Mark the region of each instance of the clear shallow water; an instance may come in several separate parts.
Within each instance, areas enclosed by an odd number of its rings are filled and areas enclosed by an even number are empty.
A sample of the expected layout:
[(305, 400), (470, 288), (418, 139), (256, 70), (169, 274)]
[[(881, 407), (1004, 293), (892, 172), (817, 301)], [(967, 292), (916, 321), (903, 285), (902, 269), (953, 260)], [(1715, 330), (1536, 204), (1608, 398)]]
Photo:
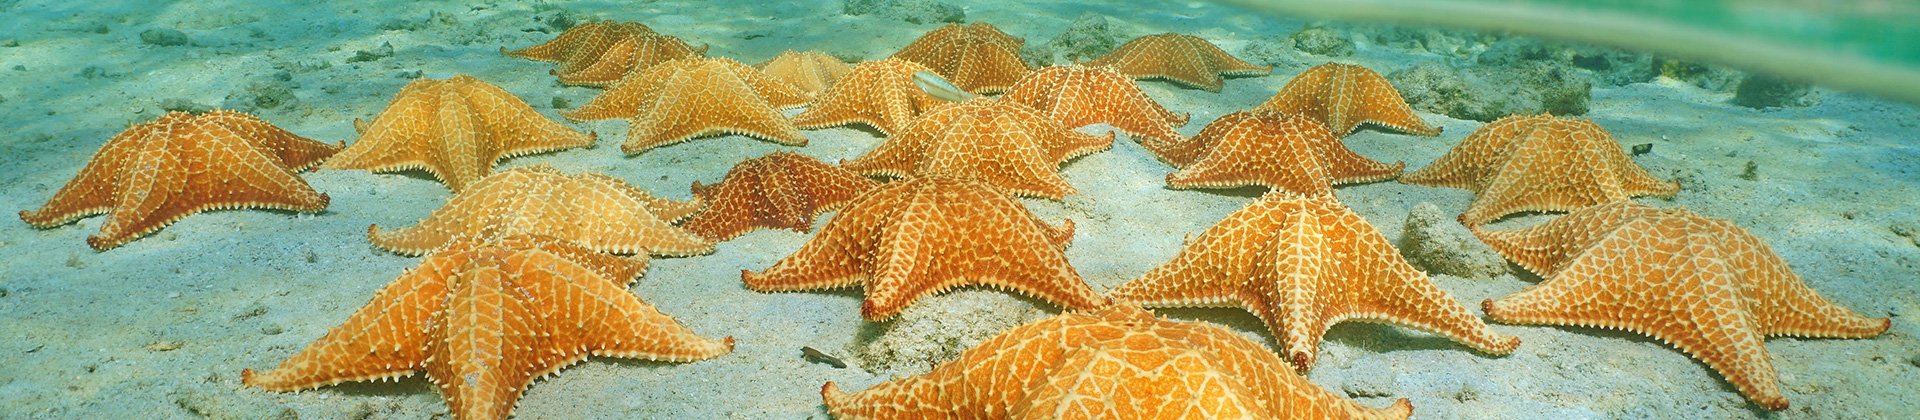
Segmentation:
[[(554, 98), (581, 105), (599, 91), (555, 85), (546, 64), (500, 57), (497, 51), (546, 41), (551, 16), (634, 20), (711, 48), (708, 54), (757, 63), (785, 49), (819, 49), (847, 57), (880, 59), (936, 25), (843, 14), (838, 2), (759, 5), (665, 1), (640, 4), (585, 2), (542, 6), (429, 3), (396, 10), (378, 3), (220, 2), (106, 5), (65, 2), (0, 2), (0, 116), (0, 208), (34, 209), (69, 179), (108, 137), (177, 105), (248, 107), (269, 122), (318, 140), (353, 140), (352, 119), (373, 116), (414, 75), (470, 74), (501, 86), (555, 118)], [(0, 334), (0, 411), (23, 417), (322, 417), (422, 417), (446, 411), (440, 396), (418, 375), (397, 383), (347, 384), (289, 395), (240, 387), (239, 370), (269, 368), (322, 335), (418, 259), (375, 251), (364, 240), (365, 225), (407, 226), (444, 201), (448, 192), (422, 175), (319, 170), (304, 177), (333, 201), (321, 215), (229, 210), (195, 215), (120, 249), (98, 254), (83, 244), (101, 217), (47, 230), (0, 222)], [(1914, 328), (1901, 317), (1915, 309), (1920, 248), (1897, 231), (1920, 223), (1911, 203), (1917, 192), (1914, 107), (1816, 87), (1813, 106), (1761, 111), (1729, 104), (1733, 95), (1665, 77), (1646, 82), (1593, 88), (1588, 114), (1624, 144), (1653, 143), (1656, 151), (1635, 162), (1686, 188), (1674, 201), (1646, 200), (1735, 221), (1765, 239), (1823, 296), (1872, 316), (1894, 315), (1893, 332), (1871, 340), (1769, 340), (1794, 417), (1898, 417), (1914, 413)], [(818, 387), (828, 379), (855, 390), (923, 367), (867, 372), (853, 353), (913, 327), (872, 325), (858, 319), (859, 292), (759, 294), (740, 287), (738, 270), (764, 268), (801, 246), (808, 234), (758, 230), (699, 257), (659, 259), (632, 290), (705, 336), (733, 335), (739, 346), (729, 355), (698, 363), (662, 364), (596, 357), (533, 384), (516, 413), (525, 418), (737, 417), (796, 418), (821, 415)], [(1718, 417), (1762, 414), (1705, 366), (1650, 338), (1595, 330), (1494, 325), (1525, 342), (1515, 355), (1495, 359), (1409, 329), (1347, 323), (1331, 330), (1310, 381), (1373, 406), (1410, 397), (1419, 417)], [(1079, 230), (1067, 257), (1096, 290), (1110, 289), (1171, 258), (1183, 241), (1250, 200), (1247, 191), (1216, 193), (1164, 189), (1165, 166), (1123, 136), (1113, 149), (1070, 162), (1061, 171), (1082, 193), (1062, 201), (1025, 201), (1045, 221), (1073, 218)], [(694, 141), (628, 157), (607, 141), (625, 138), (626, 122), (615, 120), (574, 125), (601, 134), (598, 147), (508, 160), (500, 168), (538, 164), (611, 174), (660, 195), (685, 199), (689, 182), (716, 182), (734, 162), (778, 150), (794, 150), (832, 162), (860, 155), (883, 141), (868, 131), (842, 128), (806, 132), (812, 144), (796, 149), (737, 137)], [(1084, 13), (1102, 14), (1126, 37), (1171, 31), (1201, 36), (1240, 56), (1253, 44), (1294, 33), (1311, 22), (1194, 3), (1038, 3), (967, 4), (966, 19), (990, 22), (1032, 44), (1047, 42)], [(1142, 81), (1145, 92), (1172, 110), (1192, 113), (1187, 136), (1221, 115), (1258, 104), (1307, 66), (1333, 59), (1389, 73), (1427, 61), (1467, 59), (1376, 44), (1374, 27), (1334, 25), (1355, 42), (1353, 55), (1333, 58), (1284, 49), (1272, 76), (1231, 79), (1220, 93)], [(1387, 183), (1342, 187), (1337, 195), (1393, 239), (1413, 205), (1426, 201), (1456, 213), (1472, 200), (1469, 192)], [(1345, 141), (1362, 155), (1422, 168), (1481, 124), (1421, 111), (1446, 134), (1429, 139), (1365, 130)], [(1055, 310), (1036, 301), (981, 290), (922, 301), (929, 315), (1033, 317)], [(1438, 274), (1434, 281), (1467, 306), (1535, 284), (1527, 275), (1475, 280)], [(1162, 311), (1173, 318), (1216, 322), (1270, 345), (1264, 326), (1241, 310)], [(839, 370), (800, 359), (801, 345), (836, 353), (856, 366)], [(176, 29), (190, 39), (184, 46), (143, 44), (142, 31)], [(292, 99), (265, 109), (257, 99), (281, 87)], [(392, 56), (349, 62), (363, 51), (382, 55), (390, 45)], [(1753, 181), (1740, 177), (1750, 160), (1759, 168)]]

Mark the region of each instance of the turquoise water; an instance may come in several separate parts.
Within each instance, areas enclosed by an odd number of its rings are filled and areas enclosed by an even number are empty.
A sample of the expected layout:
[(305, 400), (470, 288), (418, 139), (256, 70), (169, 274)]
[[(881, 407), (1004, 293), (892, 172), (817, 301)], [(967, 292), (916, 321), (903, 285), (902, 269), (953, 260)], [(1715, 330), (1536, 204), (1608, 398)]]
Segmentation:
[[(1911, 417), (1920, 361), (1910, 316), (1920, 305), (1920, 210), (1920, 151), (1914, 147), (1920, 111), (1910, 104), (1817, 85), (1764, 110), (1737, 104), (1740, 69), (1682, 71), (1646, 54), (1540, 44), (1526, 38), (1278, 16), (1200, 2), (953, 2), (967, 21), (989, 22), (1034, 46), (1100, 51), (1137, 36), (1166, 32), (1196, 35), (1243, 59), (1276, 66), (1270, 76), (1229, 78), (1220, 93), (1140, 80), (1144, 93), (1193, 121), (1177, 130), (1190, 137), (1219, 116), (1258, 105), (1308, 66), (1335, 61), (1369, 66), (1413, 92), (1403, 70), (1438, 61), (1499, 92), (1587, 85), (1584, 112), (1625, 146), (1652, 144), (1634, 163), (1684, 187), (1675, 200), (1639, 199), (1730, 220), (1764, 239), (1822, 296), (1869, 316), (1892, 316), (1890, 333), (1862, 340), (1770, 339), (1767, 344), (1791, 407), (1777, 416), (1811, 418)], [(566, 22), (628, 19), (751, 65), (785, 50), (819, 50), (850, 61), (882, 59), (940, 23), (905, 21), (921, 9), (850, 16), (840, 2), (718, 2), (422, 3), (399, 7), (377, 2), (195, 2), (140, 4), (0, 0), (0, 208), (36, 209), (78, 172), (109, 137), (172, 109), (236, 108), (313, 140), (354, 142), (352, 120), (380, 114), (393, 94), (414, 78), (471, 74), (520, 97), (549, 119), (591, 100), (601, 90), (558, 85), (548, 64), (500, 56), (499, 51), (549, 41)], [(104, 216), (49, 229), (0, 222), (0, 342), (0, 413), (19, 418), (192, 417), (414, 418), (449, 415), (441, 395), (419, 374), (391, 383), (351, 383), (280, 394), (240, 385), (240, 370), (271, 368), (338, 324), (419, 259), (373, 249), (365, 238), (366, 225), (408, 226), (446, 201), (451, 193), (424, 174), (320, 170), (302, 177), (332, 200), (325, 212), (217, 211), (194, 215), (117, 249), (96, 253), (85, 244)], [(860, 290), (765, 294), (744, 289), (738, 271), (764, 269), (810, 240), (811, 233), (763, 229), (718, 245), (711, 255), (658, 259), (631, 290), (703, 336), (735, 338), (734, 352), (711, 360), (671, 364), (596, 357), (534, 382), (514, 413), (523, 418), (824, 418), (818, 389), (826, 380), (857, 391), (894, 377), (917, 374), (996, 332), (1058, 311), (1042, 301), (973, 288), (925, 299), (890, 324), (862, 321)], [(1426, 333), (1380, 324), (1346, 323), (1330, 329), (1309, 381), (1374, 408), (1408, 397), (1418, 418), (1769, 417), (1708, 368), (1655, 339), (1607, 330), (1493, 324), (1524, 342), (1512, 356), (1490, 357)], [(1044, 222), (1072, 219), (1078, 229), (1066, 257), (1095, 291), (1108, 291), (1171, 259), (1186, 241), (1258, 195), (1259, 190), (1177, 191), (1163, 186), (1169, 168), (1123, 134), (1112, 149), (1070, 161), (1059, 172), (1081, 192), (1061, 200), (1021, 200)], [(691, 182), (716, 183), (735, 162), (784, 149), (835, 162), (860, 156), (886, 140), (869, 129), (807, 130), (808, 146), (792, 147), (735, 136), (695, 140), (627, 157), (618, 150), (629, 123), (609, 120), (566, 125), (601, 136), (597, 146), (505, 160), (496, 170), (539, 164), (611, 175), (665, 198), (688, 199)], [(1335, 195), (1390, 238), (1401, 238), (1409, 212), (1423, 202), (1455, 215), (1474, 199), (1470, 192), (1384, 182), (1340, 187)], [(1369, 158), (1423, 168), (1484, 123), (1421, 107), (1419, 117), (1446, 130), (1434, 139), (1366, 129), (1343, 140)], [(1478, 315), (1480, 301), (1521, 291), (1539, 280), (1511, 269), (1481, 278), (1434, 272), (1434, 282)], [(1221, 324), (1260, 344), (1276, 345), (1259, 320), (1240, 310), (1163, 310), (1163, 317)], [(1543, 85), (1535, 78), (1502, 85), (1502, 69), (1541, 66), (1576, 83)], [(801, 358), (803, 345), (843, 358), (844, 370)], [(1085, 16), (1103, 17), (1109, 30), (1065, 32)], [(1860, 40), (1864, 48), (1898, 56), (1912, 47)], [(1308, 27), (1327, 28), (1332, 38), (1289, 39)], [(1502, 228), (1533, 224), (1553, 216), (1526, 216), (1502, 222)]]

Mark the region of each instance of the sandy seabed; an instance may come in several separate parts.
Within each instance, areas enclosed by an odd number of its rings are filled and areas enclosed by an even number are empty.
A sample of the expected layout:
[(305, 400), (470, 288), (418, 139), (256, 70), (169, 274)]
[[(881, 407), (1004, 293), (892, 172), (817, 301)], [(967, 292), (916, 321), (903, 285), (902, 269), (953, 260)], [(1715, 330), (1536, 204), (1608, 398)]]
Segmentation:
[[(295, 133), (327, 141), (353, 139), (351, 119), (374, 116), (411, 77), (469, 74), (501, 86), (555, 119), (554, 98), (581, 105), (599, 91), (558, 86), (542, 63), (500, 57), (498, 47), (526, 47), (553, 37), (533, 17), (558, 9), (582, 17), (633, 20), (711, 48), (708, 54), (757, 63), (785, 49), (815, 49), (878, 60), (936, 25), (841, 15), (838, 1), (754, 7), (743, 1), (581, 2), (538, 7), (514, 3), (438, 2), (395, 8), (382, 2), (306, 2), (271, 0), (108, 5), (97, 2), (0, 1), (0, 40), (15, 40), (0, 56), (0, 209), (35, 209), (72, 176), (110, 135), (160, 114), (163, 100), (222, 106), (256, 83), (285, 78), (296, 100), (257, 114)], [(271, 368), (342, 320), (417, 259), (376, 251), (364, 239), (366, 225), (407, 226), (439, 206), (450, 193), (423, 175), (320, 170), (305, 177), (333, 203), (317, 216), (253, 210), (198, 214), (118, 249), (96, 254), (83, 243), (103, 217), (42, 231), (17, 222), (0, 223), (0, 372), (0, 411), (7, 417), (446, 417), (443, 400), (419, 374), (396, 383), (352, 383), (299, 393), (273, 393), (240, 386), (241, 368)], [(1920, 226), (1920, 152), (1915, 148), (1920, 109), (1867, 96), (1822, 90), (1812, 107), (1762, 111), (1727, 104), (1731, 95), (1662, 80), (1594, 90), (1591, 117), (1626, 144), (1653, 143), (1656, 152), (1634, 159), (1659, 177), (1683, 182), (1676, 200), (1640, 200), (1732, 220), (1763, 238), (1821, 295), (1870, 316), (1893, 316), (1891, 332), (1866, 340), (1770, 339), (1767, 345), (1792, 408), (1777, 416), (1814, 418), (1907, 417), (1920, 413), (1920, 347), (1909, 314), (1920, 308), (1920, 247), (1893, 227)], [(818, 389), (827, 380), (854, 391), (918, 369), (869, 373), (851, 355), (879, 328), (859, 319), (859, 292), (760, 294), (743, 289), (737, 273), (765, 268), (805, 243), (805, 233), (762, 230), (722, 244), (709, 256), (658, 259), (632, 290), (705, 336), (735, 336), (735, 352), (712, 360), (674, 365), (596, 357), (533, 384), (515, 412), (523, 418), (823, 418)], [(1489, 357), (1439, 337), (1395, 327), (1348, 322), (1329, 331), (1311, 381), (1372, 406), (1409, 397), (1419, 417), (1768, 417), (1705, 366), (1650, 337), (1591, 329), (1495, 325), (1525, 343), (1510, 357)], [(1257, 190), (1179, 191), (1163, 188), (1167, 167), (1123, 136), (1113, 149), (1072, 161), (1061, 171), (1082, 193), (1060, 201), (1026, 200), (1049, 223), (1071, 218), (1080, 226), (1068, 258), (1097, 291), (1114, 287), (1173, 257), (1185, 239), (1250, 201)], [(698, 140), (625, 157), (617, 150), (627, 123), (612, 120), (575, 125), (602, 135), (596, 147), (508, 160), (500, 168), (538, 164), (611, 174), (666, 197), (685, 199), (689, 182), (716, 182), (735, 161), (791, 149), (832, 162), (857, 156), (883, 141), (868, 130), (809, 130), (810, 146), (793, 148), (737, 137)], [(1141, 4), (1050, 1), (970, 4), (967, 19), (991, 22), (1031, 43), (1049, 39), (1082, 13), (1106, 14), (1130, 36), (1174, 31), (1202, 36), (1235, 53), (1253, 39), (1294, 32), (1307, 23), (1185, 2)], [(1270, 76), (1229, 80), (1220, 94), (1143, 81), (1145, 91), (1170, 109), (1193, 114), (1188, 136), (1216, 117), (1262, 102), (1305, 66), (1282, 66)], [(1413, 205), (1429, 201), (1454, 214), (1471, 202), (1469, 192), (1388, 182), (1339, 188), (1338, 197), (1394, 239)], [(1362, 131), (1345, 142), (1364, 156), (1422, 168), (1481, 124), (1423, 112), (1420, 116), (1447, 129), (1438, 139)], [(1469, 308), (1533, 284), (1531, 275), (1470, 279), (1437, 274), (1434, 280)], [(1273, 342), (1257, 319), (1239, 310), (1179, 310), (1162, 315), (1220, 323), (1263, 343)], [(1349, 61), (1387, 72), (1439, 57), (1362, 43)], [(1035, 301), (992, 292), (966, 292), (927, 300), (922, 305), (973, 305), (1053, 311)], [(143, 45), (138, 34), (148, 28), (176, 28), (191, 37), (184, 46)], [(801, 345), (843, 355), (854, 367), (838, 369), (801, 360)], [(394, 55), (365, 63), (348, 59), (387, 45)], [(394, 19), (425, 24), (401, 29), (380, 28)], [(1545, 218), (1523, 216), (1500, 225), (1523, 226)], [(1758, 166), (1756, 179), (1740, 178), (1749, 160)]]

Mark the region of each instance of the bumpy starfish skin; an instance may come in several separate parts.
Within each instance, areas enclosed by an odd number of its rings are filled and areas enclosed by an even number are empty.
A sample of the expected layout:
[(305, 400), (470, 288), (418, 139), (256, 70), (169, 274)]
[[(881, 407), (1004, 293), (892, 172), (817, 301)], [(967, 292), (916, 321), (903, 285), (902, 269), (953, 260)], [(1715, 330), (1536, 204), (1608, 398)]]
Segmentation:
[(809, 95), (816, 95), (824, 91), (852, 71), (851, 67), (834, 57), (817, 51), (796, 52), (788, 50), (769, 60), (754, 66), (774, 79), (790, 85)]
[(696, 50), (676, 38), (659, 34), (643, 24), (632, 22), (599, 21), (582, 24), (569, 29), (554, 39), (542, 44), (516, 51), (500, 50), (503, 55), (560, 64), (552, 72), (562, 83), (575, 85), (604, 86), (629, 74), (670, 60), (700, 56), (708, 49), (705, 45)]
[(891, 57), (922, 63), (963, 90), (978, 93), (997, 93), (1003, 91), (1031, 69), (1017, 54), (1025, 41), (1002, 32), (992, 25), (981, 21), (965, 25), (949, 24), (929, 32), (903, 48)]
[(1599, 327), (1637, 332), (1667, 342), (1715, 369), (1750, 400), (1772, 411), (1789, 407), (1764, 344), (1765, 337), (1869, 338), (1883, 334), (1890, 326), (1890, 318), (1868, 318), (1824, 299), (1808, 286), (1760, 238), (1727, 221), (1708, 218), (1683, 209), (1658, 209), (1630, 202), (1616, 202), (1581, 209), (1541, 225), (1514, 231), (1486, 231), (1476, 229), (1474, 233), (1500, 253), (1547, 279), (1519, 293), (1482, 303), (1489, 318), (1505, 323)]
[(595, 251), (626, 254), (689, 255), (710, 252), (713, 245), (704, 239), (670, 224), (699, 210), (699, 203), (673, 201), (657, 198), (616, 178), (599, 174), (566, 175), (543, 165), (512, 169), (484, 178), (469, 189), (457, 194), (414, 226), (383, 232), (375, 224), (368, 227), (368, 238), (375, 246), (405, 255), (420, 255), (462, 236), (496, 238), (520, 234), (539, 234), (575, 242)]
[(891, 138), (871, 152), (842, 164), (847, 169), (864, 174), (894, 177), (941, 175), (980, 179), (1018, 195), (1057, 199), (1076, 192), (1056, 171), (1060, 164), (1073, 158), (1110, 148), (1114, 137), (1110, 131), (1104, 138), (1073, 131), (1025, 105), (988, 98), (976, 98), (962, 103), (945, 106), (918, 118), (902, 133)]
[(1069, 127), (1076, 128), (1097, 123), (1105, 123), (1125, 133), (1170, 142), (1184, 140), (1173, 128), (1186, 125), (1189, 114), (1170, 112), (1143, 93), (1131, 79), (1108, 68), (1076, 66), (1052, 66), (1029, 73), (1006, 92), (1001, 99), (1031, 106)]
[(627, 140), (621, 147), (625, 153), (634, 154), (656, 147), (710, 135), (738, 134), (788, 145), (805, 145), (808, 141), (779, 110), (806, 104), (806, 95), (739, 62), (723, 58), (695, 58), (672, 61), (655, 66), (615, 84), (602, 94), (574, 111), (561, 113), (572, 121), (626, 118), (631, 122)]
[(1340, 137), (1347, 135), (1364, 123), (1370, 123), (1396, 131), (1424, 136), (1437, 136), (1443, 128), (1430, 126), (1418, 117), (1393, 86), (1380, 74), (1362, 66), (1337, 63), (1328, 63), (1310, 68), (1292, 79), (1274, 96), (1260, 106), (1293, 114), (1307, 115), (1319, 120)]
[(1464, 224), (1474, 226), (1514, 213), (1530, 211), (1565, 211), (1647, 195), (1671, 197), (1679, 191), (1678, 183), (1660, 181), (1632, 162), (1607, 132), (1590, 121), (1543, 116), (1510, 116), (1491, 123), (1468, 135), (1461, 144), (1426, 167), (1406, 175), (1401, 181), (1410, 184), (1458, 187), (1476, 191), (1476, 198), (1459, 220)]
[(550, 71), (562, 84), (580, 86), (605, 87), (657, 65), (674, 60), (700, 57), (706, 52), (707, 46), (694, 49), (678, 38), (654, 33), (632, 34), (616, 41), (589, 65), (570, 72), (564, 72), (558, 69)]
[(1368, 159), (1348, 149), (1324, 126), (1310, 118), (1267, 110), (1253, 110), (1227, 114), (1209, 124), (1193, 139), (1178, 143), (1144, 139), (1143, 146), (1167, 162), (1184, 169), (1166, 176), (1168, 185), (1178, 188), (1221, 188), (1254, 185), (1305, 195), (1329, 194), (1335, 184), (1374, 182), (1394, 178), (1405, 168), (1402, 162), (1389, 165)]
[(778, 152), (741, 162), (729, 171), (721, 183), (709, 186), (693, 183), (692, 192), (708, 207), (681, 225), (687, 230), (712, 240), (725, 241), (760, 227), (789, 229), (802, 232), (810, 231), (814, 220), (819, 214), (836, 209), (860, 194), (877, 186), (877, 182), (841, 168), (830, 165), (813, 158), (790, 152)]
[(447, 80), (418, 79), (403, 88), (383, 112), (361, 131), (361, 138), (321, 166), (328, 169), (362, 169), (379, 172), (419, 169), (426, 171), (455, 192), (489, 174), (499, 160), (510, 157), (587, 146), (595, 141), (596, 135), (576, 132), (540, 115), (523, 101), (498, 87), (469, 76), (459, 75)]
[(426, 257), (418, 268), (406, 272), (340, 325), (274, 369), (262, 372), (242, 371), (243, 384), (273, 391), (294, 391), (352, 381), (370, 381), (403, 377), (423, 370), (439, 390), (457, 419), (506, 419), (530, 382), (591, 355), (682, 362), (713, 358), (731, 351), (733, 339), (716, 340), (700, 337), (625, 288), (645, 270), (645, 261), (601, 254), (554, 238), (519, 236), (497, 240), (460, 240)]
[(1270, 74), (1272, 67), (1255, 65), (1234, 57), (1204, 39), (1189, 35), (1169, 33), (1144, 36), (1132, 40), (1104, 56), (1085, 63), (1086, 66), (1108, 67), (1136, 79), (1164, 79), (1218, 93), (1224, 85), (1223, 76), (1249, 76)]
[(1404, 397), (1385, 409), (1370, 408), (1330, 393), (1285, 368), (1285, 363), (1259, 344), (1212, 324), (1160, 320), (1132, 305), (1115, 305), (1088, 313), (1067, 313), (1007, 330), (922, 375), (889, 381), (857, 393), (845, 394), (831, 381), (821, 388), (826, 407), (835, 419), (906, 418), (1128, 419), (1133, 418), (1306, 418), (1405, 419), (1413, 408)]
[(98, 252), (114, 248), (158, 230), (189, 215), (209, 210), (247, 208), (318, 212), (328, 206), (329, 196), (316, 191), (297, 175), (339, 151), (341, 146), (321, 143), (291, 133), (250, 115), (221, 110), (196, 115), (171, 111), (152, 122), (135, 125), (109, 139), (77, 174), (38, 210), (18, 212), (20, 219), (37, 228), (52, 228), (92, 215), (107, 214), (98, 234), (87, 237), (87, 243)]
[(808, 109), (794, 117), (793, 123), (801, 129), (815, 129), (859, 123), (872, 127), (890, 136), (902, 129), (916, 117), (945, 103), (915, 85), (912, 74), (932, 71), (925, 66), (915, 62), (897, 58), (859, 63), (847, 75), (816, 97)]
[(1097, 295), (1068, 264), (1062, 251), (1072, 239), (1071, 221), (1056, 229), (1041, 222), (1016, 201), (990, 185), (970, 180), (933, 176), (885, 184), (853, 200), (800, 249), (759, 274), (742, 270), (742, 280), (749, 289), (762, 292), (814, 290), (864, 285), (867, 296), (861, 311), (864, 318), (877, 321), (889, 319), (919, 298), (962, 285), (981, 285), (1017, 291), (1070, 309), (1089, 309), (1106, 305), (1106, 300)]
[(1343, 320), (1354, 319), (1390, 323), (1430, 331), (1489, 354), (1508, 355), (1519, 345), (1519, 338), (1496, 333), (1405, 260), (1387, 239), (1366, 221), (1328, 194), (1306, 199), (1270, 193), (1250, 205), (1231, 214), (1201, 234), (1171, 261), (1108, 293), (1113, 300), (1155, 307), (1243, 307), (1263, 320), (1282, 345), (1284, 356), (1303, 372), (1312, 367), (1323, 332)]

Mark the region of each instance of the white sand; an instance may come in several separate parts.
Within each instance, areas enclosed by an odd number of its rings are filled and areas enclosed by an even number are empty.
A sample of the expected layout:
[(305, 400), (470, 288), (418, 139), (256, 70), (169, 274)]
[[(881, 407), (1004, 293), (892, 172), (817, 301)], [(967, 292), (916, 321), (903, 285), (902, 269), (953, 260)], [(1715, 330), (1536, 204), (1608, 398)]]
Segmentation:
[[(334, 200), (322, 215), (229, 210), (196, 215), (118, 249), (96, 254), (83, 243), (103, 217), (42, 231), (14, 221), (0, 227), (0, 407), (6, 417), (418, 417), (447, 414), (441, 397), (418, 375), (396, 383), (348, 384), (288, 395), (240, 387), (239, 370), (271, 368), (333, 327), (416, 260), (376, 251), (363, 239), (366, 225), (408, 226), (447, 199), (446, 189), (419, 174), (377, 175), (359, 171), (322, 171), (306, 178)], [(260, 115), (296, 133), (328, 141), (353, 138), (350, 120), (375, 115), (414, 69), (431, 76), (464, 73), (501, 85), (552, 117), (554, 96), (582, 105), (598, 90), (558, 87), (543, 64), (498, 56), (497, 47), (523, 47), (547, 40), (529, 6), (442, 4), (391, 7), (379, 2), (218, 1), (141, 7), (66, 1), (0, 1), (0, 40), (17, 39), (19, 47), (0, 47), (0, 209), (35, 209), (74, 174), (108, 136), (160, 112), (157, 101), (176, 97), (211, 106), (294, 63), (332, 63), (329, 68), (291, 74), (299, 102)], [(1635, 159), (1661, 178), (1682, 178), (1685, 190), (1671, 203), (1744, 225), (1766, 240), (1822, 295), (1870, 316), (1895, 315), (1891, 333), (1868, 340), (1768, 340), (1790, 408), (1782, 417), (1907, 417), (1919, 413), (1920, 361), (1910, 315), (1919, 303), (1920, 247), (1890, 231), (1891, 224), (1920, 225), (1916, 107), (1827, 90), (1812, 108), (1763, 112), (1726, 104), (1729, 97), (1665, 81), (1595, 90), (1591, 116), (1625, 144), (1654, 143), (1655, 153)], [(817, 391), (829, 379), (857, 391), (887, 378), (855, 368), (837, 369), (800, 360), (800, 346), (821, 348), (854, 362), (847, 349), (864, 330), (858, 292), (758, 294), (741, 287), (738, 271), (763, 269), (800, 246), (808, 236), (790, 231), (759, 231), (720, 245), (713, 255), (659, 260), (633, 290), (703, 335), (736, 337), (734, 353), (697, 363), (667, 364), (595, 358), (533, 384), (516, 411), (522, 418), (792, 418), (824, 416)], [(1591, 329), (1494, 326), (1525, 341), (1511, 357), (1487, 357), (1448, 340), (1396, 327), (1348, 323), (1330, 330), (1311, 381), (1379, 407), (1400, 396), (1412, 399), (1417, 417), (1742, 417), (1766, 415), (1705, 366), (1649, 337)], [(1113, 150), (1073, 161), (1062, 172), (1084, 193), (1059, 202), (1027, 201), (1048, 222), (1072, 217), (1080, 228), (1067, 256), (1097, 290), (1112, 288), (1172, 257), (1183, 241), (1251, 199), (1252, 190), (1205, 192), (1167, 190), (1160, 183), (1169, 170), (1124, 137)], [(837, 2), (761, 7), (681, 0), (648, 3), (586, 2), (561, 7), (585, 16), (643, 21), (661, 32), (712, 45), (709, 55), (758, 62), (790, 47), (881, 57), (935, 26), (839, 16)], [(796, 149), (738, 137), (698, 140), (627, 157), (618, 152), (627, 124), (618, 120), (579, 125), (603, 136), (598, 147), (509, 160), (502, 168), (544, 163), (572, 172), (603, 171), (665, 196), (685, 199), (690, 181), (715, 182), (738, 160), (786, 148), (832, 161), (858, 156), (882, 140), (855, 128), (810, 131), (811, 145)], [(1155, 4), (1007, 3), (969, 6), (968, 19), (991, 22), (1031, 42), (1044, 42), (1085, 10), (1108, 15), (1134, 35), (1171, 31), (1200, 35), (1236, 53), (1249, 39), (1295, 31), (1303, 24), (1190, 2)], [(1272, 76), (1230, 80), (1221, 94), (1144, 81), (1145, 90), (1171, 109), (1193, 113), (1189, 136), (1217, 116), (1261, 102), (1301, 68), (1280, 68)], [(1472, 198), (1466, 191), (1383, 183), (1340, 188), (1339, 197), (1393, 238), (1412, 205), (1426, 200), (1458, 213)], [(1346, 141), (1363, 155), (1419, 169), (1479, 124), (1422, 113), (1447, 132), (1435, 139), (1362, 131)], [(1469, 308), (1532, 284), (1532, 277), (1476, 280), (1439, 276), (1434, 280)], [(1259, 321), (1239, 310), (1181, 310), (1162, 314), (1221, 323), (1272, 344)], [(1434, 57), (1363, 44), (1352, 61), (1387, 72)], [(197, 45), (158, 48), (140, 44), (138, 32), (151, 27), (178, 28)], [(460, 22), (405, 32), (375, 29), (388, 18), (425, 19), (432, 10)], [(348, 56), (390, 42), (395, 57), (347, 65)], [(1030, 305), (1034, 301), (981, 292), (996, 305)], [(1756, 182), (1736, 177), (1750, 159), (1761, 167)], [(87, 66), (97, 66), (112, 77), (82, 78)], [(1501, 225), (1518, 226), (1545, 219), (1531, 216)], [(83, 31), (96, 24), (111, 28), (107, 35)]]

